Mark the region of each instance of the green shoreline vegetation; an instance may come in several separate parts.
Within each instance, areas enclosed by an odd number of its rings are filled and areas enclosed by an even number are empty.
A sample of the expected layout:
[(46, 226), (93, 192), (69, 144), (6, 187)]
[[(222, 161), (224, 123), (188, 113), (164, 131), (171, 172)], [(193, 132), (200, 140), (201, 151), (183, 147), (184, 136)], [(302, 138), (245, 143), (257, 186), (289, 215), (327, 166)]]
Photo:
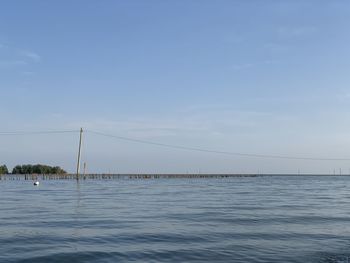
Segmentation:
[[(60, 167), (58, 166), (51, 166), (40, 164), (30, 165), (32, 164), (26, 164), (24, 165), (17, 165), (13, 168), (12, 173), (13, 174), (66, 174), (67, 172)], [(2, 165), (1, 167), (0, 165), (0, 174), (10, 174), (6, 165)]]
[(8, 169), (6, 165), (2, 165), (1, 167), (0, 165), (0, 174), (8, 174), (8, 172), (9, 174)]

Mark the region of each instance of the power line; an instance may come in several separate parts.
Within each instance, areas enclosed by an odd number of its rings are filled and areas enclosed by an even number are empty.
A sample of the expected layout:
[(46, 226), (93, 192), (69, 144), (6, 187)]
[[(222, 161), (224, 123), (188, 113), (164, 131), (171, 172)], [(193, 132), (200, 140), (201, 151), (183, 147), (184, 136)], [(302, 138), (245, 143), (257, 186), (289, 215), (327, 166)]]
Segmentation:
[(80, 131), (78, 130), (57, 130), (55, 131), (6, 131), (0, 132), (0, 136), (8, 136), (25, 135), (35, 135), (50, 134), (54, 134), (71, 133), (77, 133)]
[(86, 132), (106, 137), (114, 138), (120, 140), (128, 141), (132, 142), (145, 144), (177, 149), (193, 151), (211, 153), (227, 155), (245, 157), (257, 158), (274, 159), (279, 159), (300, 160), (323, 161), (350, 161), (350, 158), (328, 158), (306, 157), (289, 156), (283, 155), (275, 155), (255, 154), (247, 153), (233, 152), (213, 150), (206, 149), (202, 148), (182, 146), (169, 144), (160, 143), (143, 140), (136, 139), (108, 134), (102, 132), (90, 130), (86, 130)]
[[(276, 159), (302, 160), (321, 161), (350, 161), (350, 158), (328, 158), (308, 157), (304, 156), (300, 157), (296, 156), (278, 155), (255, 154), (249, 153), (233, 152), (213, 150), (206, 149), (204, 148), (175, 145), (155, 142), (114, 135), (108, 134), (102, 132), (90, 130), (85, 131), (97, 135), (113, 138), (120, 140), (128, 141), (132, 142), (158, 146), (169, 148), (184, 150), (202, 152), (219, 154), (235, 156), (255, 158)], [(54, 131), (43, 130), (39, 131), (4, 131), (0, 132), (0, 136), (12, 136), (35, 135), (54, 134), (75, 133), (79, 133), (79, 130), (58, 130)]]

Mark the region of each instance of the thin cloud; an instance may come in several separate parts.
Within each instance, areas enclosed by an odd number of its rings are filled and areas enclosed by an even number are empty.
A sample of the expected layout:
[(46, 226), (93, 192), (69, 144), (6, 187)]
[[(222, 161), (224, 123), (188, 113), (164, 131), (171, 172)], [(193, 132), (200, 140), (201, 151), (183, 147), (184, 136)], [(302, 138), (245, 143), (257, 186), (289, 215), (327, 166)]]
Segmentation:
[(301, 26), (297, 27), (279, 27), (277, 30), (277, 32), (280, 36), (290, 38), (306, 36), (313, 34), (316, 32), (317, 32), (317, 28), (313, 26)]
[(30, 51), (21, 51), (20, 54), (25, 57), (35, 62), (40, 62), (41, 60), (41, 56), (34, 52)]
[(350, 100), (350, 92), (346, 92), (336, 95), (336, 98), (340, 101), (346, 101)]
[(1, 61), (0, 59), (0, 68), (6, 68), (6, 69), (15, 67), (20, 66), (24, 66), (28, 64), (26, 61), (22, 60), (3, 60)]
[(252, 63), (247, 63), (237, 64), (232, 67), (234, 71), (235, 70), (243, 70), (251, 68), (256, 67), (263, 65), (269, 65), (278, 63), (278, 61), (276, 60), (263, 60), (265, 61), (261, 61)]
[[(9, 45), (1, 43), (0, 44), (0, 51), (1, 49), (0, 58), (0, 69), (5, 70), (14, 69), (20, 67), (26, 67), (26, 68), (33, 64), (41, 62), (42, 58), (41, 57), (38, 53), (28, 50), (22, 49)], [(29, 76), (27, 75), (32, 75), (33, 72), (30, 70), (25, 70), (20, 74), (24, 75)]]
[(35, 72), (31, 71), (24, 71), (23, 70), (22, 75), (27, 76), (31, 76), (35, 75)]
[(234, 71), (235, 70), (239, 70), (251, 68), (255, 66), (256, 65), (258, 64), (254, 63), (244, 63), (242, 64), (237, 64), (233, 66)]
[(272, 43), (267, 43), (263, 45), (263, 48), (271, 52), (276, 52), (280, 53), (288, 51), (289, 47), (289, 46), (285, 44), (270, 42)]

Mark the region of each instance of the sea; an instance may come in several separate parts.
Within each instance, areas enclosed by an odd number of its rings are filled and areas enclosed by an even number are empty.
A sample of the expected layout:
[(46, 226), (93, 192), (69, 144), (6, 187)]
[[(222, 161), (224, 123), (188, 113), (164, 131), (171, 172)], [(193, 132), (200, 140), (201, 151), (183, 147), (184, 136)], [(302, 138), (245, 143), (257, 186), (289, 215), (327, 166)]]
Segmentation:
[(100, 180), (42, 180), (39, 186), (34, 186), (32, 181), (17, 180), (0, 180), (0, 262), (156, 262), (320, 262), (350, 262), (350, 176), (274, 176), (224, 178), (130, 179)]

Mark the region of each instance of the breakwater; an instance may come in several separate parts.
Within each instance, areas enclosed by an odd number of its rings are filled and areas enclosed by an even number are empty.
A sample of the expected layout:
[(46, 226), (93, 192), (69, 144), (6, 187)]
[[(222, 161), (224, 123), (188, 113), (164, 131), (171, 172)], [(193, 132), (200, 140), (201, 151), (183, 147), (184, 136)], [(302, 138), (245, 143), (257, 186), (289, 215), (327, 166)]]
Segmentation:
[[(264, 176), (257, 174), (87, 174), (83, 175), (79, 175), (78, 180), (102, 180), (125, 179), (158, 179), (165, 178), (163, 179), (182, 178), (220, 178), (243, 177), (249, 177)], [(77, 174), (9, 174), (7, 175), (0, 175), (0, 180), (77, 180)]]
[[(78, 180), (103, 180), (126, 179), (158, 179), (193, 178), (203, 179), (208, 178), (226, 178), (249, 177), (259, 177), (282, 176), (295, 176), (299, 177), (308, 176), (350, 176), (349, 174), (289, 174), (84, 174), (86, 175), (80, 174)], [(0, 180), (77, 180), (77, 175), (75, 174), (9, 174), (5, 175), (0, 175)]]

